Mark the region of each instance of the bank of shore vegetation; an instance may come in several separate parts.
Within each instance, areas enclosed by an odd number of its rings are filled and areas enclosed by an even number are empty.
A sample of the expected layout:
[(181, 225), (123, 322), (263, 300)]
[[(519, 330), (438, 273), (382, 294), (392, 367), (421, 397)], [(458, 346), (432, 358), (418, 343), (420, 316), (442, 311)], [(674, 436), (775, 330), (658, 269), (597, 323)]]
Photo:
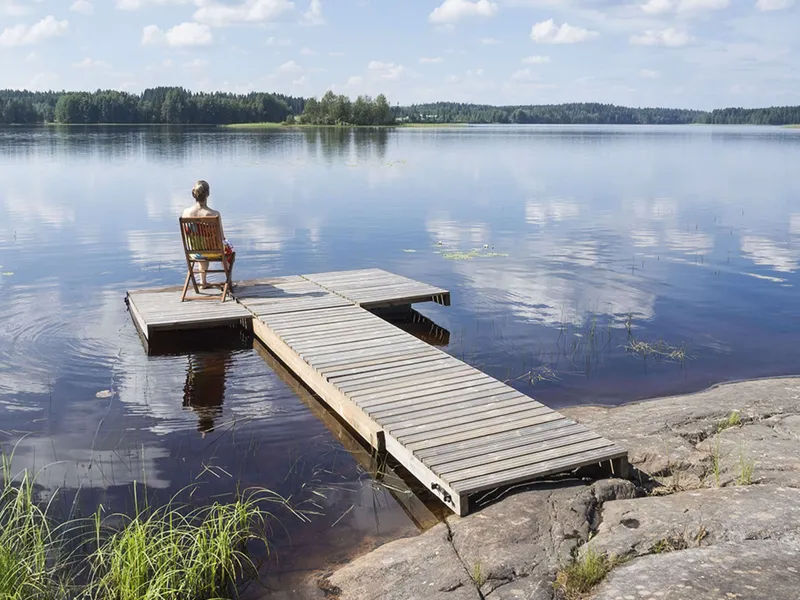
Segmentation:
[(355, 99), (329, 91), (320, 98), (304, 98), (271, 93), (232, 94), (219, 92), (197, 93), (176, 87), (159, 87), (145, 90), (141, 95), (111, 90), (87, 92), (0, 90), (0, 124), (60, 123), (65, 124), (173, 124), (216, 125), (257, 123), (274, 123), (331, 126), (383, 126), (401, 124), (650, 124), (658, 125), (705, 124), (791, 125), (800, 123), (800, 106), (784, 106), (752, 109), (727, 108), (710, 111), (662, 108), (636, 108), (596, 103), (572, 103), (553, 105), (528, 105), (498, 106), (445, 102), (392, 107), (383, 94), (373, 98), (362, 96)]

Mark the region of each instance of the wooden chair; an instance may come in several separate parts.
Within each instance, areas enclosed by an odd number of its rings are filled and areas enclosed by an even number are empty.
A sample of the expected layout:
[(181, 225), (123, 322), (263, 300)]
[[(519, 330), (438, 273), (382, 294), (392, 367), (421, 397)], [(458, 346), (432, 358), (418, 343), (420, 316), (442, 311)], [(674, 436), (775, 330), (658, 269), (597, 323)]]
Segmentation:
[[(179, 220), (183, 244), (188, 270), (183, 290), (181, 301), (185, 301), (190, 282), (192, 283), (196, 293), (200, 294), (194, 271), (195, 264), (202, 262), (218, 262), (222, 265), (221, 269), (207, 269), (205, 273), (224, 273), (226, 278), (222, 288), (221, 302), (225, 302), (232, 285), (232, 266), (226, 254), (219, 216), (186, 218), (182, 217)], [(200, 296), (191, 299), (215, 299), (219, 296), (213, 295), (211, 296)], [(215, 285), (220, 288), (220, 283)]]

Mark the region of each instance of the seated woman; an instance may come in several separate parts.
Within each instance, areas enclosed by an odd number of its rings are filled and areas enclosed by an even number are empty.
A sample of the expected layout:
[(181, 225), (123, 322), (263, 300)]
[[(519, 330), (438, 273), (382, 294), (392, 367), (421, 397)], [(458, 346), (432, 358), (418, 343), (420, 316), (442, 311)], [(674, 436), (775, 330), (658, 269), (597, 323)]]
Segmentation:
[[(210, 186), (205, 180), (199, 180), (192, 190), (192, 195), (195, 200), (195, 204), (183, 211), (182, 217), (186, 218), (215, 216), (220, 217), (220, 228), (223, 234), (225, 254), (228, 262), (232, 268), (235, 261), (235, 249), (224, 236), (224, 230), (222, 227), (222, 220), (219, 212), (208, 207), (207, 203), (210, 193)], [(199, 263), (199, 267), (201, 280), (201, 285), (204, 289), (210, 287), (207, 281), (207, 274), (208, 262), (204, 261)]]

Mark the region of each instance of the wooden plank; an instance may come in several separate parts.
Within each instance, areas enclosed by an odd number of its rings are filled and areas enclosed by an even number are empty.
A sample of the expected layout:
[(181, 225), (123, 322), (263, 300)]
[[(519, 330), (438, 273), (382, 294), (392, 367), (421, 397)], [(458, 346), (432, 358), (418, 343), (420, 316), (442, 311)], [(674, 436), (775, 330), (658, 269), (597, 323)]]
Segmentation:
[(353, 383), (363, 381), (369, 381), (409, 374), (423, 373), (430, 369), (437, 368), (437, 364), (442, 367), (450, 365), (453, 361), (461, 362), (443, 353), (435, 359), (428, 359), (427, 361), (419, 360), (408, 364), (379, 366), (373, 369), (353, 372), (341, 375), (334, 375), (329, 377), (339, 383)]
[(321, 399), (337, 413), (374, 448), (382, 450), (384, 446), (384, 436), (381, 428), (348, 398), (305, 362), (287, 345), (260, 319), (253, 319), (253, 332), (259, 339), (312, 389), (319, 395)]
[(406, 402), (398, 402), (383, 408), (369, 409), (370, 415), (383, 422), (385, 418), (388, 422), (396, 418), (404, 418), (406, 414), (412, 414), (420, 411), (435, 410), (450, 410), (450, 407), (474, 401), (492, 401), (520, 395), (518, 391), (509, 387), (495, 387), (487, 390), (487, 386), (480, 386), (470, 392), (438, 396), (434, 399), (427, 399), (423, 402), (414, 401)]
[(464, 515), (468, 512), (468, 502), (448, 484), (429, 469), (401, 444), (390, 435), (385, 435), (386, 450), (393, 456), (413, 475), (417, 478), (424, 487), (438, 497), (457, 514)]
[(325, 336), (315, 336), (311, 338), (296, 338), (284, 337), (285, 340), (293, 347), (301, 351), (308, 348), (315, 348), (320, 349), (326, 347), (361, 342), (367, 342), (377, 340), (391, 340), (400, 338), (406, 339), (408, 335), (400, 330), (382, 327), (363, 330), (360, 329), (347, 331), (342, 331)]
[[(500, 463), (508, 459), (533, 456), (538, 456), (546, 451), (554, 452), (554, 458), (559, 456), (557, 450), (561, 448), (595, 440), (602, 439), (597, 433), (588, 430), (584, 430), (566, 436), (560, 435), (548, 440), (523, 445), (519, 445), (501, 450), (484, 451), (466, 458), (438, 464), (435, 469), (429, 461), (424, 463), (441, 476), (451, 481), (455, 480), (450, 476), (456, 473), (472, 469), (493, 463)], [(571, 453), (567, 449), (566, 454)]]
[(453, 368), (447, 371), (428, 373), (418, 377), (410, 377), (387, 384), (375, 383), (357, 390), (344, 390), (359, 403), (363, 400), (369, 401), (390, 396), (415, 397), (419, 395), (421, 391), (432, 390), (434, 394), (451, 390), (463, 386), (480, 379), (479, 375), (462, 366)]
[[(302, 356), (313, 364), (330, 359), (357, 359), (369, 357), (380, 357), (384, 355), (380, 348), (376, 349), (372, 347), (358, 349), (333, 352), (323, 350), (323, 353), (319, 354), (312, 353), (304, 354)], [(401, 341), (401, 342), (393, 344), (393, 348), (397, 351), (408, 350), (419, 347), (419, 342), (414, 342)]]
[(416, 352), (409, 354), (392, 355), (386, 354), (379, 360), (374, 361), (367, 364), (362, 364), (354, 366), (333, 366), (320, 368), (318, 363), (317, 366), (331, 381), (335, 382), (337, 377), (343, 374), (350, 374), (364, 372), (368, 372), (373, 369), (382, 369), (396, 365), (408, 365), (421, 364), (429, 361), (440, 360), (444, 359), (441, 353), (436, 353), (430, 348), (419, 348)]
[(318, 370), (323, 373), (332, 368), (350, 368), (363, 367), (378, 364), (385, 364), (393, 360), (399, 360), (417, 357), (426, 357), (435, 356), (431, 348), (417, 347), (410, 349), (399, 349), (391, 352), (387, 352), (379, 356), (358, 357), (354, 359), (337, 357), (327, 361), (316, 361), (313, 366)]
[(545, 463), (550, 460), (562, 459), (567, 456), (582, 453), (588, 451), (593, 451), (613, 445), (609, 440), (596, 436), (594, 439), (527, 455), (513, 455), (505, 460), (485, 461), (478, 465), (458, 470), (449, 471), (446, 476), (448, 481), (452, 483), (468, 480), (474, 480), (486, 476), (497, 476), (503, 472), (540, 463)]
[(349, 393), (379, 392), (385, 389), (395, 389), (399, 391), (403, 388), (417, 385), (431, 381), (442, 381), (469, 375), (480, 374), (480, 372), (465, 364), (457, 361), (439, 361), (443, 364), (429, 365), (414, 371), (363, 380), (358, 380), (350, 382), (337, 382), (337, 386)]
[(275, 324), (275, 331), (283, 336), (302, 334), (307, 334), (328, 332), (329, 328), (333, 326), (340, 326), (348, 328), (373, 326), (375, 323), (375, 318), (371, 316), (353, 314), (345, 317), (332, 317), (326, 320), (318, 319), (311, 324), (305, 323), (293, 323)]
[(296, 315), (278, 315), (265, 317), (265, 322), (273, 323), (277, 326), (284, 325), (294, 325), (319, 322), (328, 322), (332, 319), (343, 319), (349, 317), (365, 318), (365, 315), (361, 314), (358, 308), (353, 306), (341, 306), (343, 307), (324, 308), (320, 308), (300, 317)]
[(503, 401), (519, 398), (522, 394), (512, 389), (498, 394), (490, 394), (479, 392), (463, 397), (453, 398), (442, 401), (434, 401), (429, 404), (420, 405), (397, 409), (399, 410), (390, 409), (381, 414), (377, 412), (370, 415), (385, 426), (395, 423), (402, 422), (408, 419), (421, 418), (442, 418), (446, 415), (459, 410), (475, 407), (491, 406)]
[(407, 441), (403, 443), (413, 452), (439, 446), (445, 446), (453, 443), (476, 438), (482, 438), (494, 433), (505, 432), (531, 425), (564, 419), (564, 417), (556, 412), (550, 414), (536, 415), (524, 419), (520, 419), (510, 422), (507, 421), (490, 427), (488, 426), (456, 433), (450, 435), (433, 438), (422, 439), (412, 442)]
[(453, 485), (453, 489), (457, 489), (469, 494), (503, 485), (510, 485), (536, 477), (542, 477), (567, 470), (573, 470), (581, 467), (606, 461), (626, 455), (626, 451), (614, 446), (608, 446), (567, 456), (544, 463), (533, 463), (514, 469), (477, 478), (460, 481)]
[(336, 379), (336, 385), (342, 389), (355, 390), (370, 386), (377, 383), (384, 383), (389, 384), (398, 380), (405, 380), (422, 376), (429, 373), (438, 372), (446, 372), (455, 368), (475, 370), (453, 358), (447, 357), (438, 361), (408, 366), (404, 368), (388, 369), (349, 377)]
[(303, 332), (303, 330), (288, 333), (281, 336), (287, 341), (296, 342), (324, 339), (333, 336), (341, 336), (354, 335), (362, 333), (367, 334), (371, 334), (377, 332), (396, 331), (397, 329), (385, 323), (370, 323), (356, 327), (349, 323), (339, 324), (331, 324), (329, 327), (310, 332)]
[(439, 438), (466, 433), (475, 430), (484, 430), (496, 425), (513, 424), (519, 421), (553, 414), (553, 411), (547, 408), (522, 406), (522, 410), (517, 407), (510, 411), (502, 410), (496, 414), (479, 420), (473, 419), (462, 420), (464, 419), (444, 420), (431, 427), (422, 426), (413, 428), (409, 431), (401, 431), (398, 426), (392, 433), (399, 440), (404, 443), (410, 443), (431, 438)]
[(388, 344), (392, 344), (406, 340), (405, 335), (391, 334), (382, 333), (380, 338), (363, 339), (359, 339), (343, 341), (332, 340), (326, 343), (318, 342), (310, 342), (300, 345), (291, 344), (295, 351), (304, 358), (316, 357), (320, 358), (334, 354), (348, 353), (353, 351), (360, 350), (373, 349), (373, 353), (377, 353)]
[(379, 300), (357, 303), (362, 307), (366, 309), (372, 309), (387, 308), (397, 306), (405, 306), (421, 302), (425, 302), (432, 301), (445, 306), (450, 306), (450, 293), (431, 295), (426, 294), (418, 296)]
[(137, 326), (142, 333), (145, 338), (149, 340), (149, 328), (147, 323), (141, 315), (138, 310), (136, 306), (134, 298), (129, 295), (129, 301), (128, 306), (132, 316)]
[(403, 428), (444, 422), (453, 423), (454, 419), (465, 417), (474, 419), (489, 415), (491, 411), (507, 408), (521, 407), (527, 405), (524, 401), (524, 396), (518, 395), (500, 401), (488, 402), (482, 399), (473, 401), (471, 404), (437, 408), (441, 412), (421, 411), (390, 420), (386, 419), (376, 419), (382, 427), (389, 431), (393, 431), (392, 427), (402, 426)]
[(446, 447), (434, 448), (414, 453), (427, 465), (433, 467), (474, 456), (480, 456), (485, 453), (520, 447), (538, 442), (564, 437), (588, 431), (585, 427), (573, 422), (558, 421), (551, 422), (484, 437), (450, 445)]
[(431, 383), (427, 381), (411, 383), (411, 386), (400, 389), (391, 389), (375, 392), (367, 391), (352, 393), (351, 396), (358, 402), (360, 406), (372, 408), (415, 398), (428, 399), (432, 396), (468, 390), (483, 381), (483, 377), (479, 374), (465, 375), (452, 379), (436, 383)]
[[(361, 405), (372, 410), (380, 410), (381, 406), (392, 405), (396, 407), (407, 406), (411, 404), (419, 405), (430, 401), (430, 390), (421, 390), (413, 393), (406, 392), (398, 395), (382, 395), (377, 398), (365, 398), (358, 401)], [(479, 389), (486, 391), (493, 389), (503, 389), (503, 385), (486, 377), (478, 376), (474, 379), (448, 385), (446, 390), (437, 389), (433, 392), (437, 394), (436, 400), (456, 397)]]
[(335, 383), (340, 380), (345, 380), (351, 377), (370, 377), (373, 373), (386, 372), (402, 369), (413, 369), (431, 363), (441, 361), (446, 361), (452, 357), (442, 353), (437, 354), (425, 356), (417, 358), (405, 359), (390, 361), (384, 364), (380, 363), (369, 366), (357, 368), (330, 370), (326, 371), (326, 377)]

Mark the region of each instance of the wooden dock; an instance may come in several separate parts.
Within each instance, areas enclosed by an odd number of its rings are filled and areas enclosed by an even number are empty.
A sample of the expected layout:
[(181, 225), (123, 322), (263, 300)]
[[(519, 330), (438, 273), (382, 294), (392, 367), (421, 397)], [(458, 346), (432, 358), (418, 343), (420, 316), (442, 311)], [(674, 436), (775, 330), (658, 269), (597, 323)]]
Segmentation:
[(376, 269), (277, 278), (242, 283), (234, 288), (235, 302), (180, 302), (179, 294), (168, 290), (130, 292), (127, 299), (134, 321), (145, 339), (157, 331), (239, 324), (251, 328), (255, 336), (372, 447), (391, 455), (456, 513), (464, 515), (469, 511), (469, 497), (478, 492), (572, 470), (592, 464), (610, 463), (612, 471), (624, 474), (627, 468), (627, 452), (608, 440), (529, 397), (402, 330), (367, 310), (430, 301), (450, 305), (450, 292)]

